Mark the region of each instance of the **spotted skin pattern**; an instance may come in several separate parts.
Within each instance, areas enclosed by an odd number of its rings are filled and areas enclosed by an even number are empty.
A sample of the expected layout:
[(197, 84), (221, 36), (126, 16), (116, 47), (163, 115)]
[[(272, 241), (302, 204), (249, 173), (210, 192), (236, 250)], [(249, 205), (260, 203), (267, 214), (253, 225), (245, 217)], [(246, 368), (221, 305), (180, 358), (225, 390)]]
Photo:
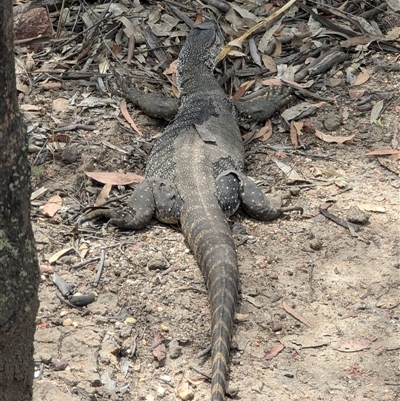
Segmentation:
[(214, 21), (208, 21), (192, 29), (178, 58), (178, 80), (180, 92), (180, 107), (176, 118), (170, 123), (156, 142), (149, 157), (144, 180), (134, 191), (126, 209), (122, 210), (96, 210), (82, 217), (81, 222), (103, 216), (111, 223), (123, 228), (136, 230), (145, 227), (153, 216), (163, 222), (172, 223), (179, 222), (183, 233), (203, 273), (209, 294), (212, 314), (211, 323), (211, 350), (212, 356), (211, 401), (224, 401), (226, 393), (230, 347), (239, 282), (236, 249), (226, 217), (232, 215), (241, 204), (249, 215), (261, 220), (270, 220), (279, 216), (283, 211), (290, 210), (281, 207), (282, 197), (268, 198), (244, 173), (244, 148), (234, 108), (213, 76), (214, 62), (224, 42)]

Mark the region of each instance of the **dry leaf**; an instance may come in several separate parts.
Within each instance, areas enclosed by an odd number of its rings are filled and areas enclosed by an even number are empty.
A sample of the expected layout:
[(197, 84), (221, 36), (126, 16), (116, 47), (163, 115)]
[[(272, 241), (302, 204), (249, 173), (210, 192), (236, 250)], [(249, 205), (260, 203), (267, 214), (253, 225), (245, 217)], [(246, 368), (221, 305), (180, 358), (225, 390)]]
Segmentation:
[(233, 50), (229, 51), (228, 55), (234, 57), (246, 57), (246, 54), (242, 52), (236, 50)]
[(373, 124), (378, 120), (384, 105), (383, 99), (376, 102), (376, 103), (373, 107), (370, 114), (370, 123)]
[(59, 251), (54, 254), (48, 259), (49, 263), (53, 263), (59, 259), (59, 258), (73, 249), (72, 247), (68, 247)]
[(400, 152), (400, 150), (392, 149), (383, 149), (379, 150), (376, 150), (366, 153), (366, 156), (379, 156), (392, 155), (399, 154)]
[(169, 67), (164, 70), (163, 73), (165, 75), (169, 75), (176, 74), (177, 70), (177, 68), (178, 60), (176, 59), (170, 63)]
[(349, 92), (349, 96), (351, 100), (357, 100), (361, 98), (365, 93), (365, 90), (355, 89), (350, 89)]
[(292, 308), (284, 301), (282, 303), (284, 310), (302, 323), (309, 327), (311, 327), (311, 324), (303, 317), (296, 311)]
[(316, 109), (315, 105), (312, 104), (308, 102), (301, 102), (294, 106), (287, 109), (283, 112), (281, 114), (284, 119), (288, 122), (294, 119), (300, 119), (305, 117), (314, 113)]
[(363, 84), (369, 80), (370, 76), (368, 72), (365, 68), (361, 67), (360, 68), (362, 72), (358, 75), (356, 80), (353, 85), (354, 86), (362, 85)]
[(176, 392), (178, 397), (182, 400), (185, 401), (190, 400), (194, 398), (194, 393), (192, 389), (189, 385), (189, 383), (187, 379), (186, 378), (187, 371), (186, 370), (182, 376), (182, 377), (177, 386)]
[(281, 171), (287, 176), (288, 180), (295, 181), (304, 181), (304, 179), (291, 167), (280, 161), (276, 159), (274, 159), (275, 164), (276, 164)]
[(244, 142), (248, 144), (248, 141), (260, 138), (263, 142), (267, 140), (271, 137), (273, 132), (272, 129), (272, 124), (271, 120), (267, 120), (264, 126), (256, 133), (250, 132), (242, 136)]
[(296, 121), (291, 121), (290, 130), (290, 136), (292, 144), (295, 149), (298, 147), (298, 137), (302, 135), (303, 122), (302, 121), (294, 122)]
[(355, 134), (348, 136), (334, 136), (326, 134), (318, 130), (315, 130), (315, 135), (322, 140), (329, 143), (336, 143), (341, 144), (354, 138)]
[(263, 54), (262, 57), (262, 61), (266, 69), (272, 72), (276, 72), (277, 70), (276, 62), (275, 61), (271, 56)]
[(272, 122), (271, 120), (267, 120), (265, 123), (264, 127), (263, 127), (260, 129), (258, 134), (263, 137), (261, 139), (263, 142), (268, 140), (272, 135), (273, 132), (272, 127)]
[(126, 102), (126, 100), (122, 100), (120, 103), (120, 109), (122, 114), (131, 126), (132, 128), (138, 135), (143, 136), (142, 132), (141, 132), (132, 119), (127, 109)]
[(357, 206), (362, 210), (367, 211), (383, 213), (386, 213), (386, 209), (384, 207), (372, 204), (358, 204)]
[(42, 187), (31, 193), (30, 201), (34, 200), (44, 194), (48, 189), (49, 188)]
[(243, 322), (248, 320), (250, 316), (250, 313), (235, 313), (235, 321), (238, 322)]
[(232, 96), (231, 101), (234, 102), (238, 101), (246, 92), (255, 82), (255, 80), (251, 80), (242, 84), (237, 92)]
[[(219, 55), (217, 61), (223, 60), (228, 53), (229, 53), (233, 46), (238, 46), (240, 47), (244, 40), (245, 40), (255, 32), (259, 30), (259, 29), (268, 25), (273, 21), (281, 14), (282, 14), (295, 3), (296, 0), (289, 0), (288, 2), (275, 12), (266, 18), (249, 29), (242, 35), (238, 38), (233, 41), (229, 42), (226, 46), (224, 46)], [(232, 7), (234, 7), (234, 3), (231, 3)], [(237, 8), (234, 9), (238, 12)]]
[(282, 84), (282, 80), (278, 78), (270, 78), (272, 79), (268, 79), (261, 82), (263, 86), (281, 86)]
[(36, 111), (40, 111), (42, 110), (42, 106), (33, 105), (29, 104), (22, 104), (20, 107), (21, 110), (26, 111), (31, 111), (35, 112)]
[(365, 349), (370, 347), (371, 343), (376, 340), (363, 337), (358, 337), (360, 338), (354, 338), (344, 341), (336, 347), (333, 347), (333, 349), (342, 352), (357, 352)]
[(85, 174), (89, 177), (103, 184), (122, 185), (129, 185), (133, 183), (139, 183), (143, 181), (144, 177), (130, 172), (126, 173), (114, 172), (106, 172), (100, 171), (86, 172), (85, 170)]
[(273, 358), (276, 356), (284, 349), (284, 345), (280, 343), (278, 343), (271, 348), (262, 359), (263, 361), (272, 359)]
[(52, 218), (61, 207), (62, 205), (62, 199), (58, 194), (56, 195), (51, 197), (48, 201), (44, 206), (43, 213), (44, 215)]
[(99, 206), (103, 205), (106, 201), (111, 190), (112, 186), (112, 184), (110, 183), (108, 183), (103, 186), (103, 187), (94, 204), (94, 206)]

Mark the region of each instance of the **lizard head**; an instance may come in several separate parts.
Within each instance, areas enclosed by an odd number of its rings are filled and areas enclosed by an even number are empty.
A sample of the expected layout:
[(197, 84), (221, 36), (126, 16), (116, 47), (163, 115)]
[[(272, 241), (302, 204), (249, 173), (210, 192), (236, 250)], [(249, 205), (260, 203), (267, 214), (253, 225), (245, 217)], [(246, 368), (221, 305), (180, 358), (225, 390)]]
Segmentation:
[(182, 79), (186, 72), (193, 72), (193, 68), (197, 69), (203, 66), (210, 70), (213, 70), (218, 56), (224, 43), (223, 37), (216, 22), (213, 20), (209, 20), (193, 27), (188, 36), (184, 45), (181, 50), (178, 60), (177, 74), (178, 84)]

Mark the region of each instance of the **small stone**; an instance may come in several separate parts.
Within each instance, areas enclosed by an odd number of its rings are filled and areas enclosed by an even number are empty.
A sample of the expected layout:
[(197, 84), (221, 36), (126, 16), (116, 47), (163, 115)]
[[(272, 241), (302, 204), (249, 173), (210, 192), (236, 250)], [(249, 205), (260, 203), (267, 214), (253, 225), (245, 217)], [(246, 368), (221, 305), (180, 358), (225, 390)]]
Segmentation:
[(161, 330), (165, 332), (169, 332), (169, 327), (163, 324), (160, 325)]
[(171, 359), (175, 359), (179, 357), (180, 356), (182, 352), (182, 348), (179, 344), (177, 340), (172, 340), (169, 345), (169, 355)]
[(352, 206), (348, 211), (346, 217), (349, 222), (357, 224), (364, 225), (369, 221), (369, 216), (356, 206)]
[(132, 325), (136, 323), (138, 321), (134, 318), (132, 317), (128, 317), (124, 320), (125, 324), (130, 325)]
[(68, 364), (68, 362), (62, 360), (60, 361), (55, 361), (53, 364), (54, 370), (57, 371), (63, 371), (67, 368)]
[(271, 322), (271, 329), (273, 332), (277, 332), (282, 330), (283, 327), (280, 321), (275, 320)]
[(160, 396), (164, 396), (166, 391), (165, 388), (161, 387), (158, 387), (157, 390), (157, 394)]
[(71, 318), (68, 318), (66, 319), (62, 322), (63, 327), (64, 326), (72, 326), (73, 324), (73, 322)]
[(94, 380), (93, 380), (91, 384), (93, 388), (94, 387), (101, 387), (102, 385), (102, 383), (100, 379), (96, 379)]
[(289, 378), (293, 378), (295, 377), (294, 373), (290, 372), (284, 372), (283, 374), (284, 376)]
[(66, 164), (71, 164), (77, 161), (78, 153), (78, 149), (76, 145), (72, 145), (64, 149), (61, 155), (61, 160)]
[(141, 366), (142, 365), (138, 364), (133, 366), (133, 370), (136, 372), (140, 372)]
[(314, 250), (320, 250), (322, 248), (323, 244), (321, 240), (314, 238), (314, 239), (310, 241), (310, 248)]
[(168, 263), (164, 257), (160, 254), (156, 254), (148, 263), (147, 266), (149, 270), (164, 270), (168, 268)]
[(327, 114), (324, 120), (324, 127), (329, 131), (335, 131), (339, 129), (342, 123), (342, 118), (340, 114), (338, 113), (333, 112)]

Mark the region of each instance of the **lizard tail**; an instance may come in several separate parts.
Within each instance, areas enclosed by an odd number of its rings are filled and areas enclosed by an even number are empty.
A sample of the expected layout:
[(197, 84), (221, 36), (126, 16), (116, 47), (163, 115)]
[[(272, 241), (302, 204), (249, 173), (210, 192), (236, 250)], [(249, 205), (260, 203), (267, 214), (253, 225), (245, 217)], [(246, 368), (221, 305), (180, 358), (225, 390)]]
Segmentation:
[(219, 206), (208, 208), (206, 213), (197, 206), (197, 210), (192, 210), (192, 213), (182, 213), (181, 217), (182, 229), (201, 268), (207, 285), (210, 299), (212, 314), (211, 334), (212, 360), (211, 401), (225, 401), (226, 384), (228, 372), (228, 363), (234, 316), (238, 290), (238, 271), (235, 247), (230, 228)]

